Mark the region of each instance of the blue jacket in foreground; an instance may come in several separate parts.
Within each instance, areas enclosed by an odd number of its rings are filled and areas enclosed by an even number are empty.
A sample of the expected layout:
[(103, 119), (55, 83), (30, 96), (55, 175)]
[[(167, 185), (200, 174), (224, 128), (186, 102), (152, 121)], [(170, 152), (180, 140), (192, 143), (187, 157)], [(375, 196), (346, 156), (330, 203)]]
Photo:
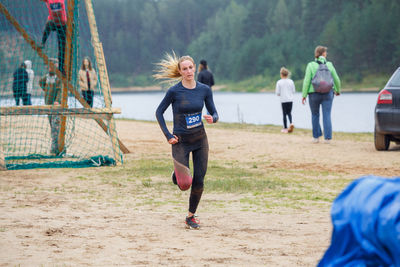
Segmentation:
[(337, 198), (333, 203), (331, 213), (333, 226), (333, 230), (331, 244), (318, 265), (319, 267), (326, 266), (338, 266), (342, 267), (351, 266), (400, 266), (400, 177), (389, 179), (372, 176), (366, 176), (356, 180), (349, 185)]

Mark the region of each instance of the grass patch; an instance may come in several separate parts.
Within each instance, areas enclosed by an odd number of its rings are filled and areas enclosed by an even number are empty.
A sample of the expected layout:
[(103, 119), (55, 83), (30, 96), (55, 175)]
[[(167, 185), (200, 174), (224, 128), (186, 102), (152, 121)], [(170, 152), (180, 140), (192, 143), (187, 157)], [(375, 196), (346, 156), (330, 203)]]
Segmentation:
[(80, 176), (82, 175), (76, 177), (74, 178), (82, 181), (88, 180), (88, 178), (84, 176)]
[(150, 158), (142, 159), (127, 162), (120, 167), (116, 168), (110, 168), (105, 171), (98, 173), (106, 180), (114, 179), (116, 177), (129, 177), (130, 179), (135, 178), (148, 178), (153, 176), (162, 175), (166, 175), (171, 172), (171, 166), (172, 160), (169, 158), (158, 159)]
[(142, 181), (142, 185), (145, 187), (151, 187), (151, 179), (143, 179)]
[(380, 73), (376, 74), (366, 74), (352, 75), (354, 74), (348, 75), (344, 75), (342, 78), (343, 82), (342, 89), (343, 87), (346, 91), (348, 90), (357, 92), (358, 91), (363, 91), (367, 89), (368, 91), (372, 90), (374, 91), (378, 91), (382, 89), (388, 81), (392, 74), (393, 73)]
[(226, 179), (210, 180), (207, 181), (207, 190), (211, 191), (233, 193), (239, 193), (256, 191), (256, 192), (268, 190), (273, 190), (280, 189), (286, 186), (286, 181), (281, 181), (262, 179), (237, 178), (224, 178)]
[[(261, 125), (241, 123), (226, 123), (220, 122), (211, 126), (218, 129), (241, 130), (249, 132), (259, 132), (266, 133), (279, 134), (282, 126), (272, 125)], [(369, 142), (373, 141), (373, 133), (365, 132), (367, 133), (355, 133), (337, 132), (333, 132), (333, 138), (336, 140), (362, 141)], [(311, 129), (306, 129), (296, 128), (295, 135), (300, 135), (309, 136), (313, 133)]]
[[(351, 180), (345, 173), (327, 171), (302, 169), (298, 166), (294, 169), (276, 168), (269, 162), (265, 162), (265, 157), (259, 157), (251, 161), (241, 162), (237, 160), (218, 160), (210, 161), (205, 183), (205, 194), (217, 195), (216, 199), (202, 204), (203, 209), (227, 210), (231, 207), (239, 205), (240, 210), (260, 210), (267, 213), (269, 209), (282, 208), (289, 208), (298, 209), (307, 206), (328, 206)], [(182, 193), (171, 181), (170, 177), (173, 164), (170, 156), (150, 151), (142, 158), (129, 158), (122, 166), (112, 167), (80, 169), (78, 173), (76, 169), (65, 169), (59, 170), (70, 178), (61, 183), (46, 187), (38, 185), (19, 186), (1, 185), (0, 190), (5, 192), (11, 191), (17, 198), (26, 195), (42, 195), (50, 194), (58, 196), (73, 194), (74, 199), (86, 199), (129, 207), (146, 207), (155, 208), (167, 205), (167, 210), (183, 210), (187, 209), (188, 191)], [(212, 126), (221, 129), (277, 134), (281, 126), (243, 124), (219, 123)], [(334, 132), (334, 138), (338, 140), (361, 141), (370, 141), (374, 138), (372, 133), (340, 133)], [(311, 130), (297, 129), (294, 134), (311, 136)]]
[[(348, 183), (350, 179), (343, 178), (340, 173), (334, 173), (326, 171), (295, 169), (283, 169), (271, 168), (268, 163), (255, 159), (254, 162), (240, 162), (236, 160), (226, 161), (210, 161), (205, 183), (205, 193), (228, 196), (219, 200), (214, 200), (209, 203), (205, 203), (203, 209), (224, 210), (233, 205), (240, 205), (240, 210), (261, 210), (265, 212), (269, 209), (282, 208), (290, 208), (297, 209), (306, 206), (321, 205), (328, 206)], [(69, 183), (50, 188), (60, 194), (64, 192), (73, 193), (79, 198), (87, 198), (96, 201), (105, 201), (115, 205), (130, 205), (134, 207), (148, 207), (155, 208), (163, 206), (175, 207), (179, 210), (186, 207), (189, 191), (181, 192), (171, 183), (170, 176), (173, 165), (169, 156), (165, 154), (165, 158), (154, 158), (129, 160), (124, 166), (112, 168), (97, 168), (96, 173), (92, 170), (75, 177)], [(84, 180), (80, 177), (89, 177)], [(260, 129), (257, 125), (254, 129)]]
[(338, 173), (303, 170), (273, 169), (266, 170), (260, 163), (258, 168), (253, 168), (252, 163), (248, 166), (239, 167), (236, 162), (226, 163), (222, 164), (214, 161), (210, 166), (205, 184), (207, 192), (235, 194), (240, 196), (240, 202), (247, 209), (252, 209), (258, 207), (271, 208), (276, 207), (299, 208), (305, 205), (319, 205), (322, 203), (328, 206), (335, 199), (338, 194), (351, 180), (342, 178)]

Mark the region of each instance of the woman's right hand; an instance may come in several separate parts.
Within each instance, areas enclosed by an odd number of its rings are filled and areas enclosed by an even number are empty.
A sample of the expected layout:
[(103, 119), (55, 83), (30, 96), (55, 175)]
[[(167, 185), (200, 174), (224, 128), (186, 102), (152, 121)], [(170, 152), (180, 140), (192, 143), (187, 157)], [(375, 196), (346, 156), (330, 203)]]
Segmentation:
[(175, 134), (174, 137), (169, 139), (168, 142), (170, 144), (175, 144), (179, 142), (179, 140), (177, 136)]
[(306, 102), (306, 98), (304, 96), (302, 99), (302, 103), (304, 106)]

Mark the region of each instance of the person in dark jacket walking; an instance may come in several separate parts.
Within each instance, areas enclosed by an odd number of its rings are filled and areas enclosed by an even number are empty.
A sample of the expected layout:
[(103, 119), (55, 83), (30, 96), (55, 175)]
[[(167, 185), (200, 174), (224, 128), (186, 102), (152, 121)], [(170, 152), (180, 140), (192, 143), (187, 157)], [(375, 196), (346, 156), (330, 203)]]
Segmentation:
[(19, 106), (20, 100), (21, 98), (22, 100), (24, 105), (28, 105), (27, 92), (27, 84), (29, 79), (25, 64), (23, 62), (19, 67), (13, 74), (13, 94), (16, 104), (16, 106)]
[(214, 84), (214, 79), (213, 75), (208, 69), (207, 65), (207, 61), (203, 59), (200, 62), (198, 70), (198, 76), (197, 80), (201, 83), (208, 85), (211, 89)]

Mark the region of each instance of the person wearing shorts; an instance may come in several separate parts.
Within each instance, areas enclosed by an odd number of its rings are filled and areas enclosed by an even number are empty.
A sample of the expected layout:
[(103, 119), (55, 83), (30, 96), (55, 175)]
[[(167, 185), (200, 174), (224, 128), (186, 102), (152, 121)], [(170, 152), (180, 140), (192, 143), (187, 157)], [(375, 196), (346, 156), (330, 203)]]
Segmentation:
[[(159, 68), (154, 76), (157, 79), (178, 80), (178, 83), (169, 88), (165, 96), (159, 105), (156, 111), (156, 117), (161, 128), (169, 144), (172, 144), (172, 153), (174, 164), (174, 170), (172, 174), (172, 180), (182, 190), (187, 190), (191, 187), (188, 215), (186, 218), (186, 226), (191, 229), (200, 229), (199, 223), (195, 218), (195, 214), (203, 192), (204, 186), (204, 178), (206, 174), (208, 161), (208, 153), (209, 149), (207, 137), (202, 120), (203, 117), (210, 124), (218, 122), (218, 114), (215, 107), (213, 99), (213, 95), (210, 87), (204, 84), (195, 81), (195, 64), (193, 59), (189, 56), (178, 57), (174, 54), (172, 55), (167, 55), (166, 59), (158, 63)], [(172, 104), (173, 118), (173, 134), (168, 130), (163, 115), (165, 111)], [(189, 166), (189, 156), (192, 152), (193, 164), (193, 176), (192, 178)], [(204, 103), (209, 114), (202, 115)]]

